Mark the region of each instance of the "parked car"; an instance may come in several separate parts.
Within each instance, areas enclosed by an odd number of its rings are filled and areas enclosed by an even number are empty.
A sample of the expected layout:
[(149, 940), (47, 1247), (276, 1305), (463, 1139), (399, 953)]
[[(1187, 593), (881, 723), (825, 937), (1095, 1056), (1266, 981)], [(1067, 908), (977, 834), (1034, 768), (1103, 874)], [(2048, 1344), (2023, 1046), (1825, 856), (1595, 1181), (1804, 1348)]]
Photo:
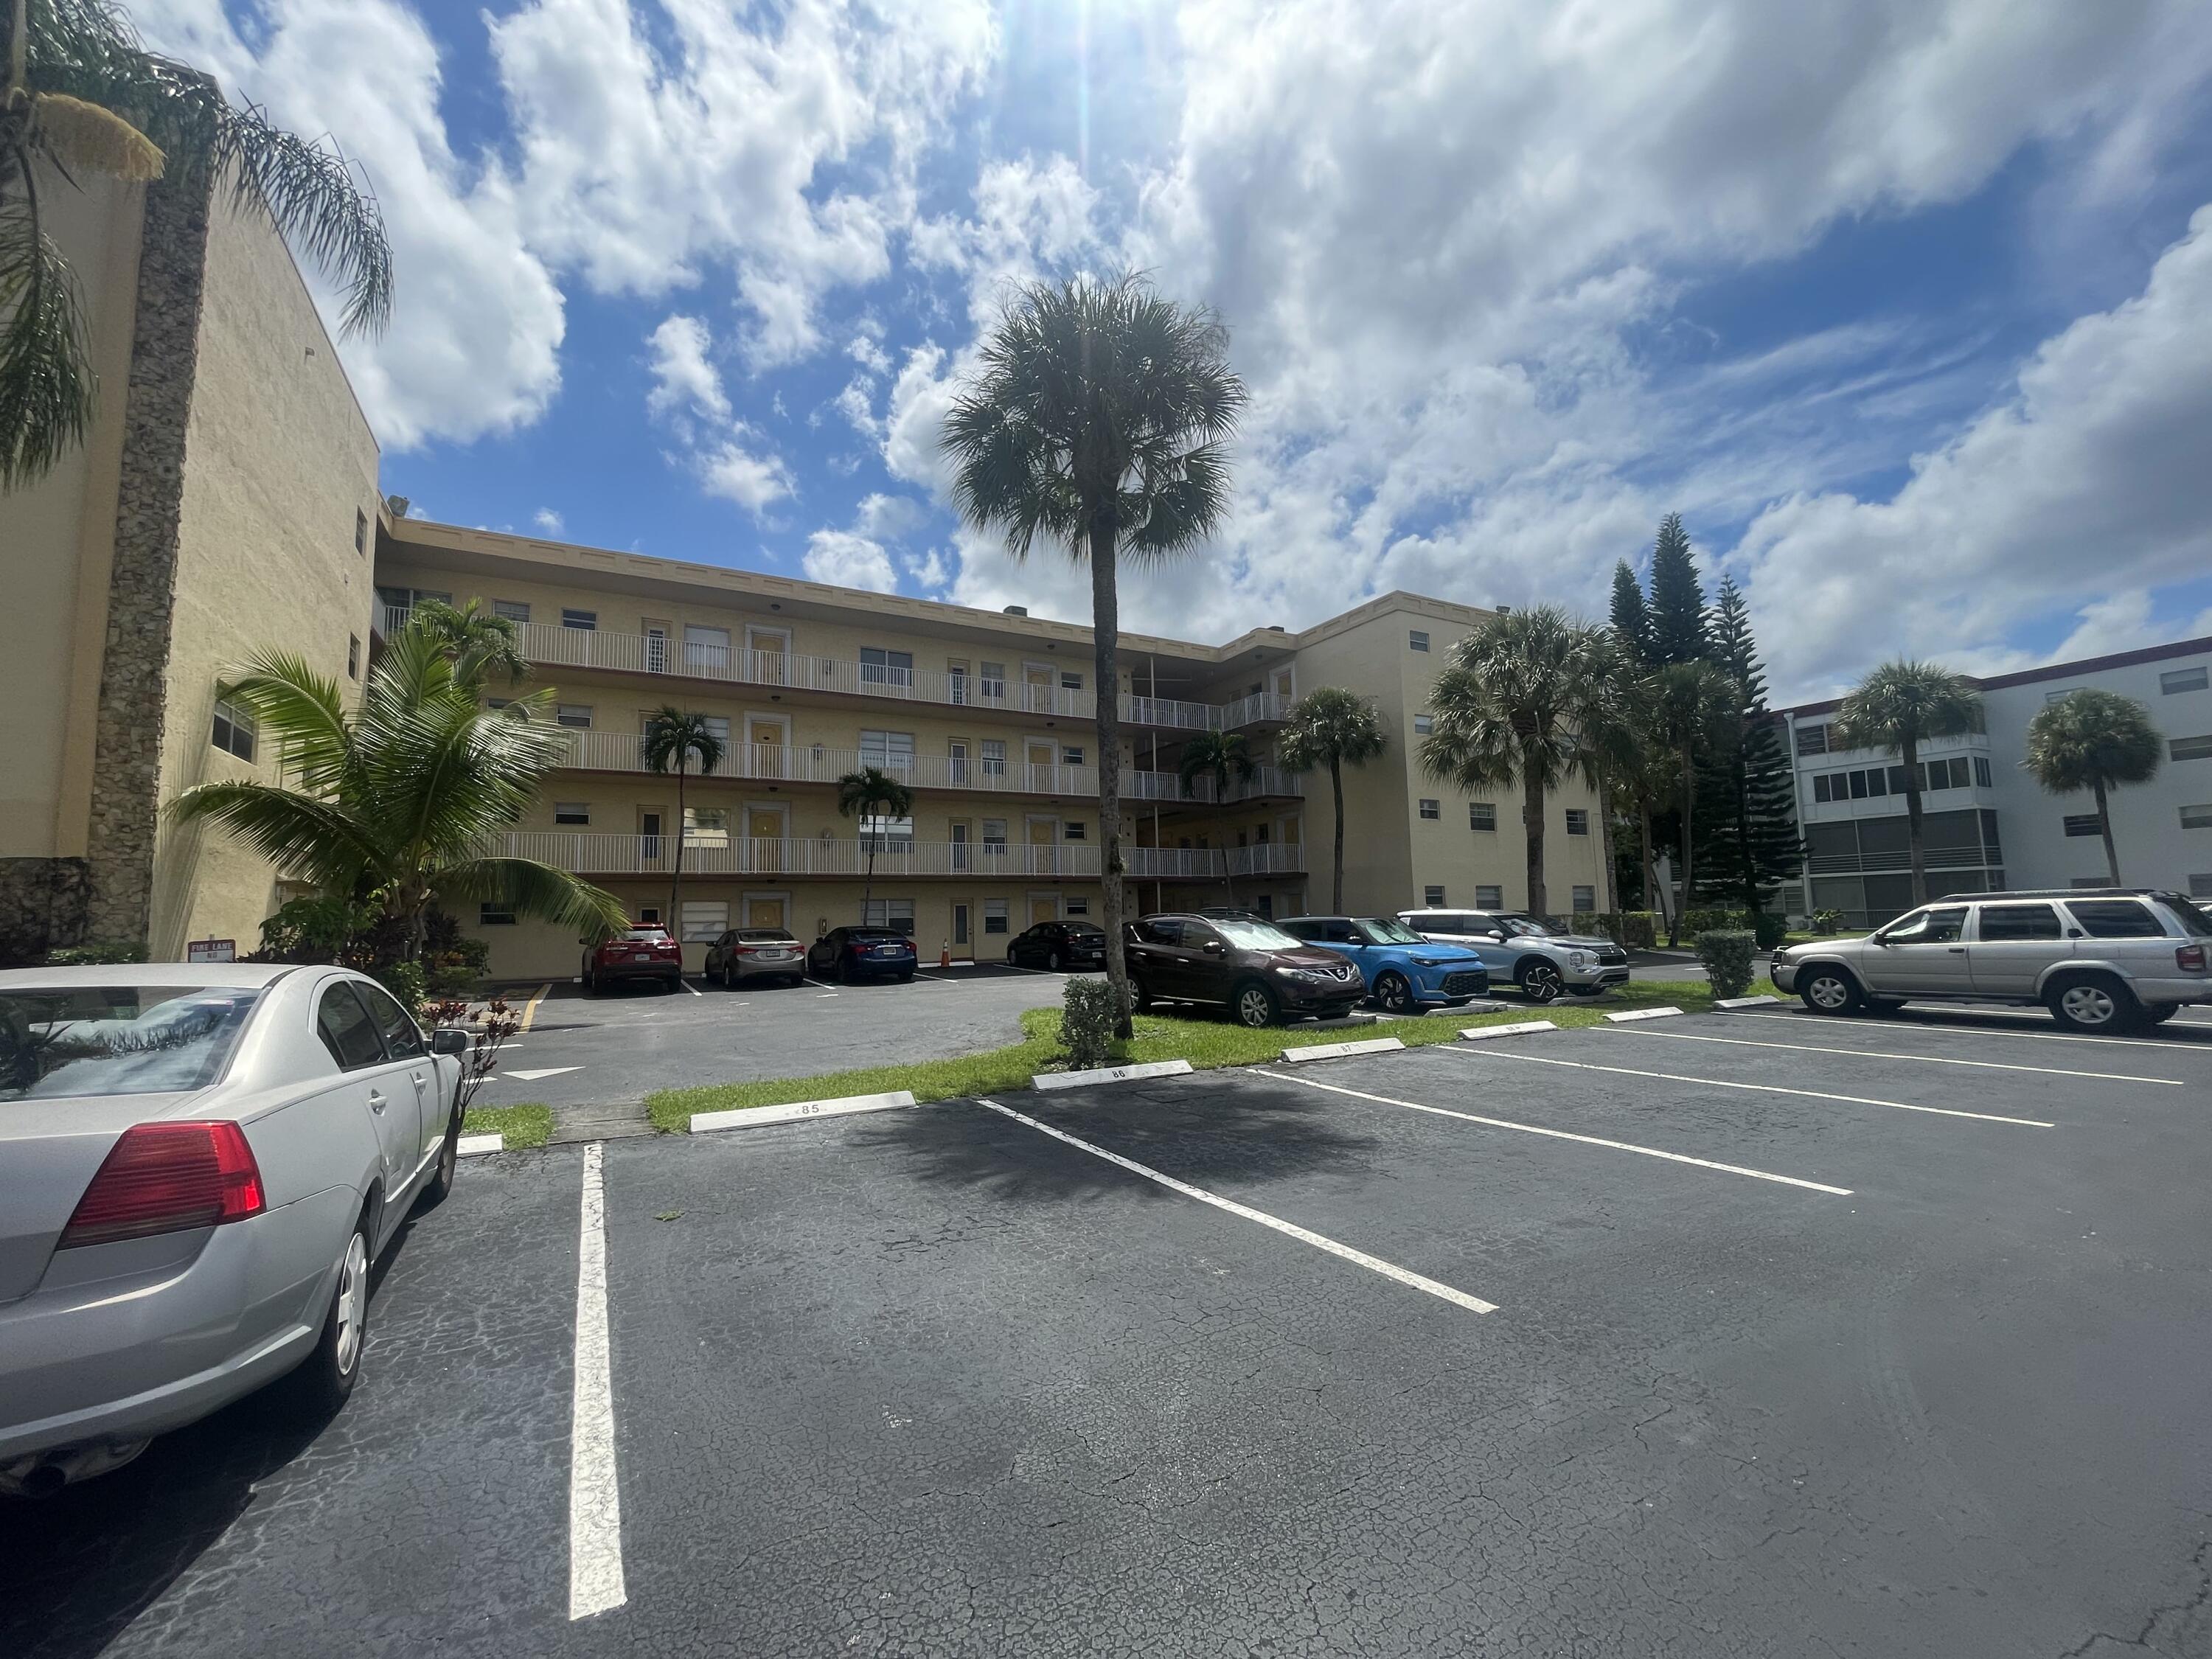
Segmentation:
[(1037, 923), (1009, 942), (1006, 959), (1011, 966), (1039, 967), (1054, 971), (1080, 968), (1102, 968), (1104, 963), (1106, 936), (1103, 929), (1090, 922), (1057, 921)]
[(1558, 933), (1540, 919), (1524, 913), (1422, 909), (1400, 912), (1397, 919), (1430, 941), (1462, 945), (1480, 957), (1493, 984), (1510, 981), (1531, 1002), (1549, 1003), (1567, 994), (1592, 998), (1630, 980), (1627, 954), (1611, 939)]
[(726, 931), (709, 946), (704, 961), (703, 975), (709, 980), (718, 980), (726, 988), (735, 988), (744, 981), (758, 979), (779, 979), (795, 984), (803, 981), (807, 967), (805, 946), (793, 935), (783, 929), (755, 927)]
[(1177, 915), (1149, 915), (1127, 927), (1127, 951), (1133, 994), (1139, 1009), (1165, 1001), (1222, 1005), (1246, 1027), (1265, 1027), (1289, 1017), (1339, 1018), (1350, 1011), (1366, 992), (1359, 970), (1340, 955), (1306, 943), (1264, 920)]
[(325, 1413), (343, 1402), (360, 1376), (372, 1266), (419, 1198), (442, 1199), (455, 1178), (463, 1032), (425, 1032), (377, 982), (339, 967), (160, 963), (0, 971), (0, 1493), (38, 1496), (130, 1462), (150, 1440), (282, 1378), (297, 1403)]
[(1360, 969), (1370, 998), (1387, 1013), (1405, 1015), (1425, 1008), (1460, 1006), (1489, 990), (1488, 974), (1480, 957), (1462, 946), (1432, 943), (1396, 920), (1340, 916), (1304, 916), (1286, 919), (1280, 927), (1297, 938), (1345, 957)]
[(1841, 1015), (1925, 1000), (2040, 1003), (2064, 1027), (2086, 1033), (2151, 1025), (2170, 1018), (2184, 1003), (2212, 1003), (2212, 920), (2186, 896), (2157, 890), (2116, 888), (1957, 895), (1914, 910), (1862, 939), (1820, 940), (1776, 951), (1769, 970), (1778, 990), (1796, 994), (1815, 1012)]
[(603, 994), (615, 984), (627, 981), (648, 980), (672, 992), (680, 987), (682, 979), (681, 946), (663, 927), (657, 924), (641, 924), (622, 929), (588, 950), (583, 959), (580, 978), (586, 992)]
[(840, 927), (832, 929), (811, 946), (806, 959), (809, 970), (818, 977), (848, 981), (872, 978), (896, 977), (902, 981), (912, 981), (918, 965), (918, 954), (911, 939), (890, 927)]

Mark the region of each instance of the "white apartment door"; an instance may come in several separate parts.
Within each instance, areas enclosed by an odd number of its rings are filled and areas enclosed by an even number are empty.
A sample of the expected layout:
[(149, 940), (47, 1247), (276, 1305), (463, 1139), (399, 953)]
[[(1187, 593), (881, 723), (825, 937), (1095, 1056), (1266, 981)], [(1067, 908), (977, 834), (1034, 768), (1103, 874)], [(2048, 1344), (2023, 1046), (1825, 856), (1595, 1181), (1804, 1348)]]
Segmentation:
[(638, 815), (638, 845), (637, 865), (641, 870), (653, 870), (659, 868), (663, 857), (663, 814), (659, 809), (640, 809)]
[(649, 620), (643, 622), (645, 671), (653, 673), (669, 672), (671, 628), (668, 623)]
[(952, 927), (951, 941), (951, 951), (954, 958), (960, 960), (972, 960), (974, 957), (973, 927), (974, 905), (971, 901), (953, 901), (951, 913)]

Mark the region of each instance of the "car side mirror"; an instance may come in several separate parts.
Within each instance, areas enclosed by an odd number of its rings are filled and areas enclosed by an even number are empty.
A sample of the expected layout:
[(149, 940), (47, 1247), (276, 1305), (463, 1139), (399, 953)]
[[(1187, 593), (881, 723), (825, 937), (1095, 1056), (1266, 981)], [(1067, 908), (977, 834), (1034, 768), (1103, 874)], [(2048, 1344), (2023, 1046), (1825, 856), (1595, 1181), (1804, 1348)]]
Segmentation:
[(1502, 943), (1505, 941), (1508, 936), (1504, 931), (1492, 929), (1487, 932), (1484, 936), (1491, 941)]
[(441, 1027), (434, 1030), (430, 1035), (430, 1048), (434, 1054), (465, 1056), (471, 1051), (471, 1039), (468, 1032), (454, 1027)]
[(1226, 946), (1222, 941), (1216, 939), (1205, 942), (1201, 948), (1203, 952), (1209, 955), (1225, 955)]

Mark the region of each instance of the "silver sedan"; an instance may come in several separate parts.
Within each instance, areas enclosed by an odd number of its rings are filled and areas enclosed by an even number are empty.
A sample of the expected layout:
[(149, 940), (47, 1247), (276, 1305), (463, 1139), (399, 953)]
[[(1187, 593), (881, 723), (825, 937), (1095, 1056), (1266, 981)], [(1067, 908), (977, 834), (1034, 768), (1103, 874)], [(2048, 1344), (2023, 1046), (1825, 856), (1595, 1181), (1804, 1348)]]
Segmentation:
[(334, 967), (157, 964), (0, 971), (0, 1492), (33, 1496), (129, 1462), (149, 1440), (281, 1378), (298, 1407), (332, 1412), (350, 1393), (361, 1369), (370, 1267), (416, 1200), (442, 1198), (453, 1179), (459, 1126), (454, 1108), (466, 1038), (459, 1031), (423, 1032), (398, 1001), (367, 976)]

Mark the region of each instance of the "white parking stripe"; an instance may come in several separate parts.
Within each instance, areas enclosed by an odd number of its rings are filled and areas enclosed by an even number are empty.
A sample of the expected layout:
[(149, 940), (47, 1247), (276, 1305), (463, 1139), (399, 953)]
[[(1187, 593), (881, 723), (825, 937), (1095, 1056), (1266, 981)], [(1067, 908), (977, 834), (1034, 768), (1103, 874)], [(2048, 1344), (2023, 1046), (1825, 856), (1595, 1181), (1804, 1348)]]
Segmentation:
[(1638, 1030), (1622, 1033), (1629, 1036), (1698, 1042), (1798, 1052), (1808, 1052), (2037, 1073), (2050, 1075), (2174, 1086), (2188, 1086), (2181, 1080), (1978, 1060), (1949, 1056), (1927, 1055), (1799, 1043), (1777, 1042), (1700, 1036), (1685, 1032)]
[(593, 1142), (584, 1148), (577, 1310), (575, 1325), (569, 1519), (571, 1578), (569, 1618), (574, 1621), (625, 1604), (626, 1594), (621, 1547), (621, 1519), (612, 1413), (603, 1176), (604, 1143)]
[(1481, 1115), (1382, 1096), (1325, 1082), (1309, 1077), (1261, 1069), (1260, 1075), (1373, 1102), (1475, 1123), (1479, 1125), (1580, 1143), (1840, 1196), (1851, 1195), (1852, 1189), (1604, 1138)]
[[(2162, 1049), (2169, 1053), (2194, 1051), (2196, 1044), (2178, 1045), (2153, 1039), (2101, 1036), (2048, 1030), (2035, 1032), (1994, 1030), (1980, 1024), (1902, 1018), (1892, 1022), (1893, 1029), (1923, 1030), (2006, 1039), (2143, 1047)], [(1786, 1012), (1751, 1014), (1751, 1018), (1832, 1023), (1834, 1017), (1794, 1011)], [(2005, 1018), (2040, 1019), (2048, 1024), (2047, 1018), (2025, 1011), (2014, 1015), (2006, 1011), (1976, 1009), (1971, 1019)]]
[(1496, 1048), (1462, 1050), (1433, 1045), (1437, 1051), (1468, 1060), (1498, 1058), (1620, 1075), (1674, 1081), (1713, 1087), (1870, 1105), (1914, 1112), (2037, 1127), (2056, 1127), (2053, 1122), (1775, 1085), (1731, 1081), (1536, 1056), (1523, 1053), (1507, 1053)]
[(703, 996), (705, 993), (702, 991), (687, 978), (679, 977), (678, 983), (693, 995), (697, 996)]
[(1496, 1311), (1496, 1305), (1272, 1215), (1192, 1185), (1086, 1141), (995, 1102), (980, 1097), (976, 1103), (1085, 1152), (1192, 1199), (1261, 1224), (1417, 1290), (1478, 1314)]

